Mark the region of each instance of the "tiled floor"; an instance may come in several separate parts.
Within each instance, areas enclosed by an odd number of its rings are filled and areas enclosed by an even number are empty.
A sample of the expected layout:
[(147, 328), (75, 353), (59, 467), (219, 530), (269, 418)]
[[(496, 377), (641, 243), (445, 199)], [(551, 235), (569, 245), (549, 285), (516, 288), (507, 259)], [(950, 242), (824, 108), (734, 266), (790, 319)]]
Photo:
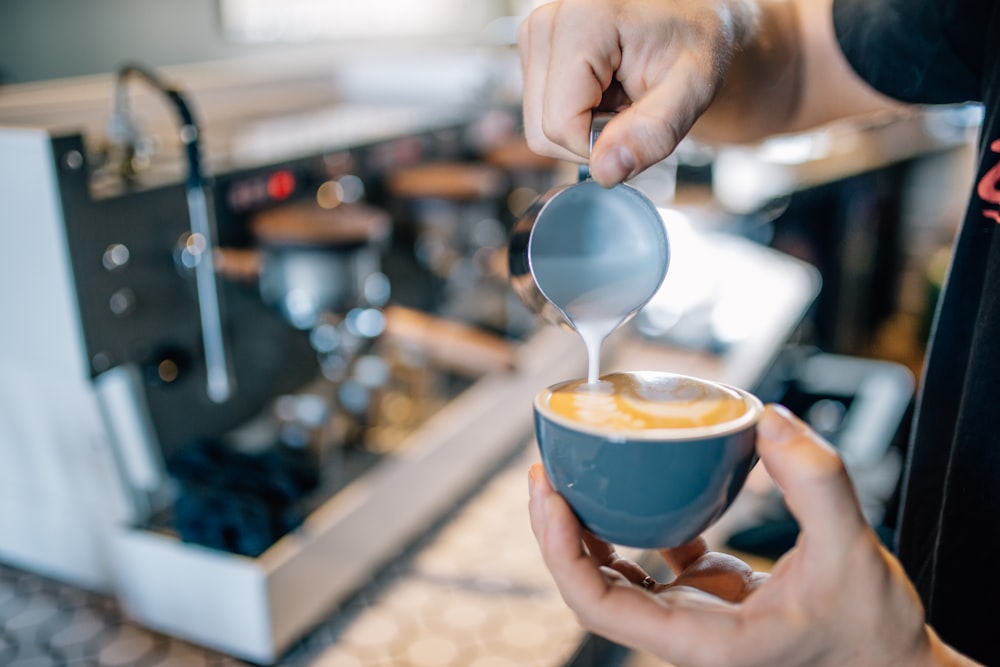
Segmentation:
[(193, 647), (183, 642), (148, 631), (127, 621), (113, 600), (5, 567), (0, 567), (0, 665), (15, 667), (108, 666), (121, 667), (147, 665), (161, 667), (222, 667), (242, 664), (231, 658)]

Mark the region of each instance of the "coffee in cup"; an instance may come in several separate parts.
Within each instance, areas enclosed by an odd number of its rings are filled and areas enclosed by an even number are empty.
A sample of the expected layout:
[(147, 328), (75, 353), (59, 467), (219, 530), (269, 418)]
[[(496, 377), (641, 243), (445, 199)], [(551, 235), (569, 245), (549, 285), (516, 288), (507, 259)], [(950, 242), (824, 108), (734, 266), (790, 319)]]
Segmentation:
[(691, 429), (726, 426), (747, 416), (751, 404), (746, 397), (733, 388), (686, 376), (651, 373), (614, 373), (604, 376), (599, 383), (589, 383), (582, 379), (558, 385), (547, 394), (547, 404), (553, 414), (580, 425), (617, 433), (663, 429)]
[(675, 547), (691, 540), (713, 524), (732, 503), (756, 460), (754, 444), (757, 423), (764, 409), (759, 399), (744, 390), (688, 376), (659, 372), (628, 372), (603, 375), (598, 383), (575, 380), (557, 384), (538, 393), (534, 405), (536, 435), (543, 463), (554, 488), (565, 498), (585, 526), (599, 537), (616, 544), (648, 548)]

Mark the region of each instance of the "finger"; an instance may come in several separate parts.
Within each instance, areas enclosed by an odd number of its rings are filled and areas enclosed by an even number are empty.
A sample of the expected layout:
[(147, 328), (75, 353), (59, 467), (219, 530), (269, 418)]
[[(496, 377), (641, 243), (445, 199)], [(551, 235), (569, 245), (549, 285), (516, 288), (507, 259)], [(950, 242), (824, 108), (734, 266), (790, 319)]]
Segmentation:
[(615, 72), (621, 60), (618, 31), (610, 17), (597, 16), (598, 7), (563, 6), (552, 17), (555, 22), (552, 27), (548, 67), (545, 77), (546, 86), (542, 93), (541, 124), (544, 135), (550, 140), (567, 148), (581, 159), (588, 160), (590, 153), (590, 130), (593, 109), (600, 107), (604, 93), (612, 84)]
[[(582, 540), (590, 557), (597, 566), (609, 568), (623, 576), (629, 582), (649, 588), (649, 574), (637, 564), (618, 555), (613, 545), (584, 530), (582, 534)], [(530, 510), (533, 531), (538, 539), (544, 533), (542, 504), (545, 494), (552, 492), (552, 488), (542, 465), (536, 462), (529, 470), (529, 487), (531, 495)]]
[(655, 653), (670, 661), (685, 664), (695, 655), (705, 656), (716, 648), (722, 649), (727, 642), (718, 642), (723, 636), (738, 640), (739, 621), (733, 605), (705, 592), (689, 590), (668, 591), (664, 598), (636, 587), (620, 585), (620, 580), (597, 565), (584, 547), (584, 531), (569, 507), (540, 474), (532, 484), (533, 511), (538, 513), (536, 534), (544, 561), (563, 599), (585, 629), (626, 646)]
[(750, 566), (734, 556), (710, 551), (680, 573), (670, 586), (687, 586), (706, 592), (729, 602), (739, 602), (746, 598), (761, 583)]
[(692, 565), (699, 559), (709, 552), (706, 541), (701, 536), (689, 542), (676, 548), (658, 550), (660, 554), (675, 575), (678, 575)]
[[(638, 588), (618, 585), (616, 575), (624, 577), (618, 570), (607, 571), (607, 567), (597, 563), (584, 547), (585, 532), (565, 501), (546, 484), (536, 483), (534, 488), (541, 501), (542, 510), (539, 546), (544, 560), (564, 601), (575, 613), (584, 627), (615, 640), (635, 643), (649, 640), (636, 624), (647, 625), (645, 632), (659, 632), (663, 630), (650, 620), (651, 615), (662, 615), (665, 609), (647, 592)], [(601, 554), (602, 549), (599, 542), (592, 542)]]
[(544, 494), (551, 489), (541, 463), (535, 463), (529, 469), (529, 515), (531, 527), (537, 541), (542, 542), (544, 531), (543, 510)]
[[(616, 568), (627, 562), (615, 553), (613, 546), (585, 531), (567, 504), (552, 488), (541, 466), (537, 463), (532, 469), (532, 520), (533, 530), (541, 548), (543, 558), (568, 604), (575, 609), (573, 600), (600, 599), (612, 587), (601, 572), (601, 568), (608, 567), (630, 581), (637, 575), (631, 568)], [(637, 582), (642, 582), (648, 574), (643, 571)]]
[(592, 151), (590, 165), (591, 173), (595, 180), (606, 186), (612, 185), (635, 175), (669, 156), (689, 131), (698, 117), (711, 101), (711, 88), (706, 81), (704, 70), (687, 57), (683, 56), (664, 71), (662, 80), (641, 94), (625, 89), (632, 95), (633, 103), (618, 114), (603, 130)]
[[(597, 566), (608, 568), (622, 576), (626, 581), (650, 589), (656, 583), (643, 568), (633, 561), (623, 558), (618, 554), (613, 545), (584, 530), (582, 534), (582, 540), (590, 557)], [(529, 482), (533, 489), (536, 484), (544, 484), (543, 488), (536, 495), (540, 497), (551, 490), (551, 484), (548, 479), (541, 464), (534, 464), (529, 472)], [(541, 518), (542, 512), (540, 508), (532, 512), (533, 530), (537, 537), (543, 529), (541, 525)]]
[(649, 589), (656, 583), (643, 568), (633, 561), (622, 557), (616, 552), (614, 546), (605, 541), (598, 538), (588, 531), (583, 532), (583, 541), (596, 565), (608, 567), (619, 573), (631, 583)]
[(851, 482), (841, 459), (833, 447), (781, 405), (768, 405), (758, 425), (757, 440), (758, 452), (769, 473), (783, 492), (787, 506), (800, 525), (800, 531), (822, 550), (832, 554), (839, 553), (843, 545), (863, 532), (867, 532), (867, 527)]
[(572, 601), (600, 600), (610, 587), (600, 573), (599, 566), (584, 548), (584, 530), (568, 505), (553, 489), (543, 474), (534, 479), (532, 505), (533, 527), (545, 563), (570, 606), (576, 608)]
[(581, 161), (580, 157), (546, 137), (542, 130), (542, 104), (550, 61), (550, 46), (556, 9), (555, 3), (550, 3), (537, 8), (519, 26), (518, 41), (523, 76), (522, 107), (525, 137), (532, 150), (538, 153), (559, 159)]

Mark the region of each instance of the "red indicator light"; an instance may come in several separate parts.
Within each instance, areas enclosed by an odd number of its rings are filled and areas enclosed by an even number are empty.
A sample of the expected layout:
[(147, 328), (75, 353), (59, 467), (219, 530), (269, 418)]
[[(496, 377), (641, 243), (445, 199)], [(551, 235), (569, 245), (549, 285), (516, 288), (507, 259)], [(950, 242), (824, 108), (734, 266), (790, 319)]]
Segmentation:
[(295, 177), (292, 172), (286, 170), (282, 170), (273, 173), (268, 177), (267, 184), (267, 190), (269, 197), (273, 200), (283, 200), (288, 198), (294, 193), (296, 185)]

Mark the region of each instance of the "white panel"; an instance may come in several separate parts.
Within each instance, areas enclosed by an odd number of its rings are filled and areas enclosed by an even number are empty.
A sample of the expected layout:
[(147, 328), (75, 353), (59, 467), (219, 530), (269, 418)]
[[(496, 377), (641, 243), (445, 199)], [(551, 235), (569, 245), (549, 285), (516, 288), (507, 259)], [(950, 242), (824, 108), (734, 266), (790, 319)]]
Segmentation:
[(5, 320), (0, 332), (0, 370), (10, 361), (22, 364), (53, 375), (86, 376), (88, 364), (85, 358), (74, 287), (65, 240), (61, 207), (55, 176), (49, 136), (45, 131), (33, 129), (0, 128), (0, 238), (3, 242), (0, 270), (0, 312)]
[(124, 516), (124, 499), (90, 383), (64, 231), (49, 134), (41, 130), (0, 128), (0, 238), (3, 244), (0, 266), (0, 435), (0, 560), (95, 589), (108, 588), (107, 539), (112, 525)]

